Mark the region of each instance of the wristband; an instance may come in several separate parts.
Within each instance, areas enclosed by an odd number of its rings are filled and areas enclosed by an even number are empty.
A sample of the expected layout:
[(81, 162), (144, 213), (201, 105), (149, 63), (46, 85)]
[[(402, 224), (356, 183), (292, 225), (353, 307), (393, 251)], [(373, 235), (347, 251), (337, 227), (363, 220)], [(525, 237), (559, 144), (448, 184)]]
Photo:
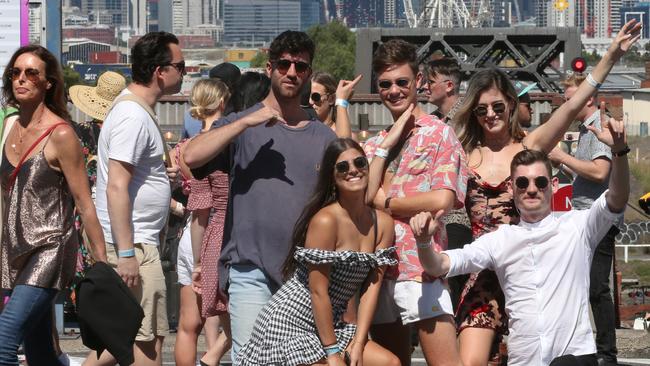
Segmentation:
[(327, 357), (341, 352), (341, 350), (337, 343), (329, 346), (323, 348), (323, 349), (325, 352)]
[(593, 77), (591, 73), (589, 73), (586, 78), (586, 82), (590, 84), (590, 85), (598, 90), (602, 85), (602, 83), (597, 82)]
[(335, 101), (335, 105), (338, 106), (340, 106), (347, 109), (349, 106), (349, 101), (348, 101), (344, 99), (337, 98)]
[(420, 242), (416, 241), (416, 247), (419, 249), (427, 249), (432, 247), (431, 241), (430, 240), (426, 242)]
[(617, 157), (621, 157), (626, 155), (632, 150), (628, 147), (630, 146), (626, 146), (623, 150), (616, 152), (612, 151), (612, 155)]
[(121, 258), (134, 257), (135, 255), (135, 250), (134, 248), (130, 248), (132, 249), (118, 250), (118, 257)]
[(181, 202), (177, 201), (176, 202), (175, 209), (176, 209), (178, 213), (182, 215), (185, 211), (185, 207), (183, 206)]
[(377, 148), (375, 151), (375, 156), (379, 158), (385, 159), (388, 157), (389, 151), (386, 149), (381, 148)]
[(392, 198), (393, 197), (387, 197), (385, 201), (384, 206), (385, 209), (390, 210), (390, 202)]

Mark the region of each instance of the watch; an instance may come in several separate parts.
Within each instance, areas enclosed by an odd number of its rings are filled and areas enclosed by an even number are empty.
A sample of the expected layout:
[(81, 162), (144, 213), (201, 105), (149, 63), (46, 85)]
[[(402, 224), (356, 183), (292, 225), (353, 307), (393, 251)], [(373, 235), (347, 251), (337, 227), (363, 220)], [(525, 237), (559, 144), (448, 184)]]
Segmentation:
[(617, 152), (612, 151), (612, 155), (618, 157), (624, 156), (628, 154), (631, 150), (629, 147), (630, 146), (624, 146), (626, 147), (622, 150)]

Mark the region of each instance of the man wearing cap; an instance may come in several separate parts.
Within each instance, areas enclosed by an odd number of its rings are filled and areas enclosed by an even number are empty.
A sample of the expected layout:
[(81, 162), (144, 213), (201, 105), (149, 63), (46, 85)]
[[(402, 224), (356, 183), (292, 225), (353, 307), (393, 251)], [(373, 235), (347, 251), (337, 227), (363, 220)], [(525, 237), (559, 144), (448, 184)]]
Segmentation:
[[(209, 72), (209, 78), (214, 79), (219, 79), (227, 85), (231, 95), (233, 95), (234, 89), (238, 82), (241, 76), (240, 69), (232, 63), (224, 62), (212, 68)], [(188, 109), (184, 115), (184, 123), (182, 135), (182, 138), (190, 138), (200, 133), (202, 126), (202, 122), (192, 117)], [(230, 103), (229, 102), (224, 111), (224, 115), (227, 115), (233, 111)]]
[[(133, 82), (119, 94), (105, 120), (100, 133), (98, 147), (98, 168), (96, 188), (96, 206), (99, 219), (106, 239), (108, 263), (112, 265), (133, 293), (143, 309), (145, 315), (137, 335), (134, 348), (135, 365), (152, 366), (162, 364), (162, 343), (169, 329), (167, 317), (166, 288), (158, 249), (162, 231), (166, 225), (171, 196), (171, 189), (165, 162), (168, 152), (154, 112), (155, 105), (162, 96), (179, 93), (185, 71), (185, 64), (178, 40), (175, 35), (165, 32), (152, 32), (141, 37), (131, 50)], [(92, 351), (84, 365), (114, 365), (117, 361), (105, 351), (98, 360), (96, 353)]]
[(534, 88), (538, 83), (533, 83), (529, 85), (524, 87), (519, 81), (515, 85), (515, 89), (520, 90), (518, 93), (519, 102), (518, 107), (518, 121), (521, 127), (526, 128), (530, 128), (532, 120), (532, 110), (531, 103), (530, 90)]
[[(590, 98), (588, 102), (578, 114), (575, 119), (581, 122), (577, 148), (574, 156), (569, 155), (559, 148), (554, 148), (549, 154), (549, 158), (560, 166), (562, 170), (574, 175), (572, 205), (574, 209), (580, 210), (590, 208), (598, 197), (607, 189), (612, 161), (611, 149), (605, 144), (598, 140), (593, 132), (589, 130), (590, 126), (601, 130), (601, 115), (595, 96)], [(594, 317), (598, 355), (606, 365), (615, 365), (617, 361), (617, 355), (615, 325), (615, 312), (614, 305), (610, 291), (609, 281), (613, 260), (615, 237), (619, 231), (616, 225), (621, 223), (620, 219), (609, 230), (596, 247), (591, 267), (589, 297)], [(563, 82), (565, 89), (565, 98), (569, 100), (586, 77), (582, 74), (574, 73)]]

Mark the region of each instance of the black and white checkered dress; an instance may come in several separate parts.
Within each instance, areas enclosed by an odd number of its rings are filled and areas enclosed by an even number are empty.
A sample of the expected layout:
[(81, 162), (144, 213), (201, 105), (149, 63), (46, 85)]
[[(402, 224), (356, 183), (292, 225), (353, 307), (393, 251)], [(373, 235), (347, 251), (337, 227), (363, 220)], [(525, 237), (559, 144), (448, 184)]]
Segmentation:
[(345, 349), (355, 334), (356, 325), (344, 323), (342, 317), (348, 302), (361, 286), (372, 269), (385, 265), (396, 265), (395, 248), (391, 247), (372, 253), (366, 253), (350, 251), (329, 251), (314, 249), (297, 248), (295, 257), (299, 264), (295, 274), (281, 288), (264, 308), (258, 317), (249, 342), (239, 351), (237, 365), (306, 365), (313, 364), (326, 357), (318, 333), (313, 315), (310, 291), (308, 284), (308, 273), (307, 264), (332, 264), (329, 280), (329, 292), (337, 341), (340, 348)]

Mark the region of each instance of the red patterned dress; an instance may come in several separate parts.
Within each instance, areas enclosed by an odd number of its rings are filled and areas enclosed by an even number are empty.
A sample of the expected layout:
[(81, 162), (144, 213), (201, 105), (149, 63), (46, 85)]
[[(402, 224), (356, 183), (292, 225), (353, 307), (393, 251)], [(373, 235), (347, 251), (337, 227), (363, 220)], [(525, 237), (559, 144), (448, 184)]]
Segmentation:
[[(497, 333), (497, 345), (500, 340), (501, 336), (508, 333), (508, 327), (504, 296), (495, 273), (489, 270), (484, 270), (478, 273), (472, 273), (464, 288), (456, 315), (459, 332), (468, 327), (494, 329)], [(510, 177), (496, 185), (492, 185), (482, 179), (476, 171), (470, 169), (467, 188), (466, 205), (472, 228), (473, 240), (487, 233), (494, 231), (502, 224), (517, 224), (519, 220), (519, 215), (515, 207), (513, 197), (508, 191), (508, 184)]]
[(191, 190), (188, 202), (187, 209), (192, 211), (202, 209), (211, 209), (211, 216), (203, 236), (201, 252), (201, 277), (202, 289), (201, 316), (208, 317), (227, 313), (227, 298), (218, 291), (218, 265), (222, 244), (229, 188), (228, 175), (222, 171), (216, 170), (204, 179), (198, 180), (194, 178), (191, 182)]

